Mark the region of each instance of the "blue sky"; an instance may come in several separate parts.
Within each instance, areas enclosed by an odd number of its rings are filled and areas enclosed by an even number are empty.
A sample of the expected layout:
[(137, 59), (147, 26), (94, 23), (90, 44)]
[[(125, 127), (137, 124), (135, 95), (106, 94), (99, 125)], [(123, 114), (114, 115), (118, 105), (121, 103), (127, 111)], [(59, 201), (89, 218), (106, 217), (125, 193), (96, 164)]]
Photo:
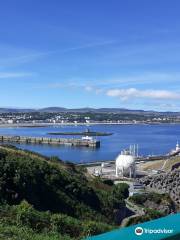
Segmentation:
[(87, 1), (81, 0), (26, 0), (7, 0), (1, 1), (0, 12), (0, 107), (30, 107), (35, 108), (51, 106), (70, 107), (115, 107), (135, 109), (144, 109), (180, 111), (180, 0), (153, 0), (149, 1), (141, 0), (91, 0)]

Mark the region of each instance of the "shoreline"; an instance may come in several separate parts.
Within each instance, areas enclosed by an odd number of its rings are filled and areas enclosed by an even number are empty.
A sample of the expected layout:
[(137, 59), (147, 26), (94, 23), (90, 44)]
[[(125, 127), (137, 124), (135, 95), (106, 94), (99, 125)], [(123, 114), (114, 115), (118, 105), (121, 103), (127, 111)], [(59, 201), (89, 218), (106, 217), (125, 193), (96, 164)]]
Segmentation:
[(0, 127), (1, 128), (20, 128), (22, 127), (27, 128), (46, 127), (50, 127), (55, 126), (53, 127), (60, 126), (85, 126), (102, 125), (176, 125), (180, 124), (180, 122), (174, 123), (175, 122), (169, 123), (159, 123), (161, 122), (153, 123), (108, 123), (96, 122), (94, 123), (33, 123), (21, 123), (7, 124), (9, 123), (2, 124), (1, 122)]

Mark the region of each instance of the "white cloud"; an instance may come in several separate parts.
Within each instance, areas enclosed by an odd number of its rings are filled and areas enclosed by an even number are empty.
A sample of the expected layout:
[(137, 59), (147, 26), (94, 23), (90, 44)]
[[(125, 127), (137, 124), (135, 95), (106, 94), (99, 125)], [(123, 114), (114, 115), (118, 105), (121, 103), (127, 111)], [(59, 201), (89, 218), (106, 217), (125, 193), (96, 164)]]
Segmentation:
[(117, 89), (111, 89), (106, 92), (107, 95), (113, 97), (118, 97), (123, 100), (127, 100), (131, 98), (145, 98), (150, 99), (167, 100), (171, 100), (180, 99), (180, 93), (175, 92), (171, 91), (163, 90), (153, 90), (149, 89), (145, 90), (139, 90), (135, 88), (121, 89), (115, 88)]

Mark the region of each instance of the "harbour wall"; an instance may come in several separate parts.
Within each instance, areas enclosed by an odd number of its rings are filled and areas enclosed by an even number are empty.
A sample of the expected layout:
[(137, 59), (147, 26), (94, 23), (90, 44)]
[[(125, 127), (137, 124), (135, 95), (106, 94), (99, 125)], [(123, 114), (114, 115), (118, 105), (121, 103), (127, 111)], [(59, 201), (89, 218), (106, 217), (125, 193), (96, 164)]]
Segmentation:
[(40, 144), (59, 145), (64, 145), (81, 147), (86, 147), (99, 148), (100, 146), (100, 141), (98, 140), (90, 140), (70, 138), (54, 138), (40, 137), (36, 137), (18, 136), (2, 136), (1, 134), (0, 138), (0, 142), (6, 142), (19, 143), (23, 143), (30, 144), (28, 143), (35, 144)]

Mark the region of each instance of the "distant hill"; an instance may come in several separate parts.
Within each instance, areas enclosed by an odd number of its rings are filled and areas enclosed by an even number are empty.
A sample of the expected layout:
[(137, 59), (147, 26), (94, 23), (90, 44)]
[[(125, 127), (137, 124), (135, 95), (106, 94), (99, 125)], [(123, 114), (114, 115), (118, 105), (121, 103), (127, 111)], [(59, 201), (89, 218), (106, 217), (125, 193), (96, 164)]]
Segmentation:
[(48, 107), (46, 108), (39, 109), (36, 111), (41, 112), (66, 112), (68, 109), (61, 107)]
[(18, 113), (25, 112), (23, 113), (28, 112), (34, 112), (37, 110), (33, 109), (26, 109), (12, 108), (0, 108), (0, 113)]
[(98, 113), (114, 113), (133, 114), (154, 115), (169, 115), (180, 116), (180, 112), (170, 112), (172, 111), (165, 112), (161, 112), (150, 110), (151, 111), (139, 110), (134, 110), (122, 108), (73, 108), (75, 109), (60, 107), (48, 107), (46, 108), (34, 109), (22, 108), (24, 109), (18, 108), (0, 108), (0, 113), (16, 113), (39, 112), (54, 113), (63, 112), (72, 112), (83, 113), (87, 112)]

